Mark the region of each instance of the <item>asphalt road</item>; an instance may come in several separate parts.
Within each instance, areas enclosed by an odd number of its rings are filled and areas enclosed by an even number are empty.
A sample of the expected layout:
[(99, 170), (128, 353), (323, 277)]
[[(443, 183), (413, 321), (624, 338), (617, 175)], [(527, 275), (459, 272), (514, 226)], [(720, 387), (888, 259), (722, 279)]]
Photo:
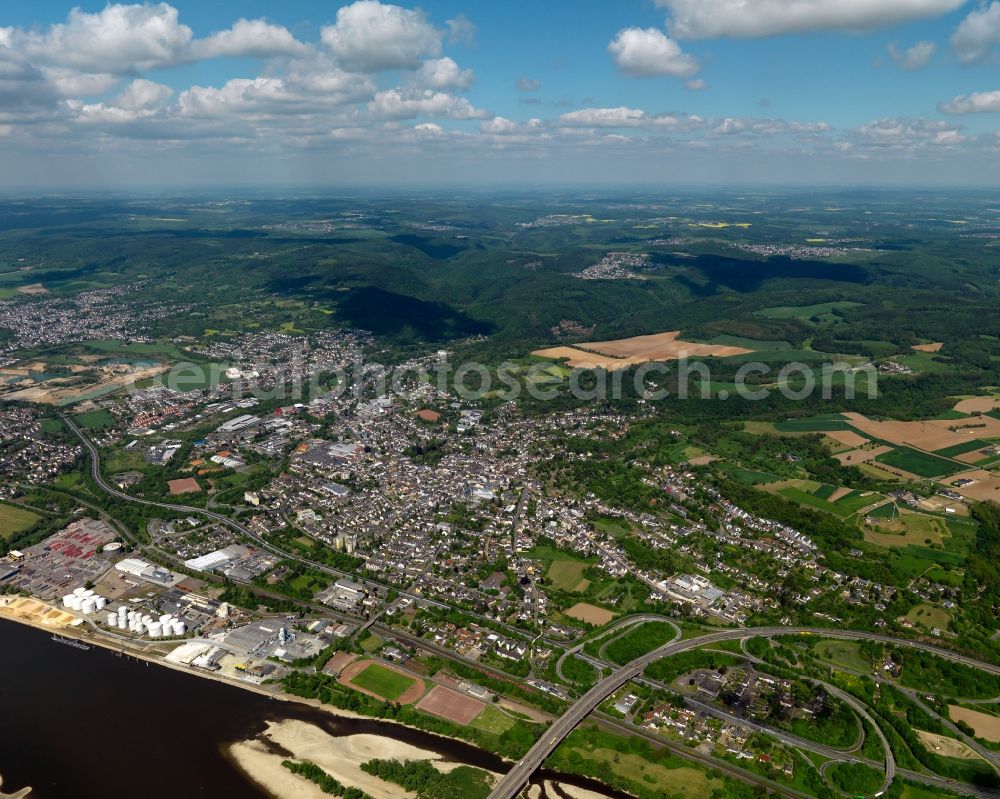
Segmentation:
[[(945, 650), (918, 642), (870, 633), (818, 628), (771, 627), (725, 630), (686, 640), (675, 640), (636, 659), (596, 684), (555, 722), (529, 752), (508, 771), (489, 795), (489, 799), (513, 799), (527, 784), (531, 776), (576, 726), (595, 710), (599, 704), (630, 680), (641, 674), (648, 665), (660, 659), (708, 644), (747, 637), (795, 634), (813, 634), (849, 640), (876, 640), (924, 650), (971, 667), (1000, 675), (1000, 668)], [(207, 509), (142, 499), (131, 496), (107, 484), (100, 471), (100, 455), (95, 446), (67, 416), (60, 417), (81, 441), (90, 454), (92, 478), (99, 487), (107, 493), (125, 501), (186, 513), (195, 513), (212, 519), (247, 537), (263, 549), (284, 558), (293, 559), (327, 574), (342, 577), (353, 577), (348, 573), (292, 554), (272, 545), (245, 526), (231, 518)], [(885, 790), (891, 783), (896, 769), (887, 742), (882, 742), (887, 753)], [(427, 602), (427, 598), (399, 590), (400, 595)], [(448, 607), (440, 603), (432, 602), (442, 607)]]
[[(61, 419), (80, 440), (90, 455), (92, 478), (103, 491), (124, 501), (176, 511), (180, 513), (201, 515), (218, 522), (253, 541), (258, 547), (288, 560), (296, 561), (326, 574), (340, 578), (357, 579), (352, 574), (305, 558), (300, 555), (282, 550), (234, 519), (211, 510), (192, 506), (160, 502), (138, 498), (125, 493), (110, 485), (103, 478), (100, 468), (100, 455), (96, 447), (70, 418), (60, 414)], [(388, 590), (395, 590), (399, 595), (444, 609), (451, 609), (450, 605), (386, 584), (367, 578), (360, 581)], [(492, 626), (501, 626), (513, 633), (520, 635), (524, 632), (471, 611), (461, 610), (463, 614), (475, 618)], [(555, 645), (560, 643), (544, 639), (548, 644)]]
[[(852, 640), (874, 640), (924, 650), (957, 662), (1000, 675), (1000, 668), (945, 650), (918, 642), (865, 632), (798, 627), (765, 627), (725, 630), (694, 638), (671, 642), (636, 659), (599, 682), (574, 704), (543, 735), (530, 751), (507, 772), (489, 795), (489, 799), (514, 799), (527, 784), (531, 776), (575, 727), (596, 709), (599, 704), (657, 660), (684, 652), (708, 644), (754, 636), (771, 637), (777, 635), (814, 634), (825, 637)], [(894, 776), (895, 766), (890, 754), (886, 764), (887, 788)], [(889, 748), (883, 744), (888, 753)]]

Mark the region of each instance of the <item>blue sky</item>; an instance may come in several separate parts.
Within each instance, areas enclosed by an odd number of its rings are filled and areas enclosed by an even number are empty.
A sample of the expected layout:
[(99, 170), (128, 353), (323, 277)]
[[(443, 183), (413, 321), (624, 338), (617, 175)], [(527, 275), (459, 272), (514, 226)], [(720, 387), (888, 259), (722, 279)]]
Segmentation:
[(138, 5), (44, 1), (0, 6), (0, 165), (8, 187), (207, 185), (311, 185), (421, 183), (989, 183), (995, 181), (1000, 149), (1000, 0), (664, 0), (467, 2), (436, 0), (420, 3), (223, 0)]

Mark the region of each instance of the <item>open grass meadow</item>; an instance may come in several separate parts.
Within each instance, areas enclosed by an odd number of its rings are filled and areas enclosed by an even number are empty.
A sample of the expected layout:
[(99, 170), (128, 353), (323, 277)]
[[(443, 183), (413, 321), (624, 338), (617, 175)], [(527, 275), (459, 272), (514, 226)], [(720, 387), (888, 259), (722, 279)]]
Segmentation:
[(74, 421), (81, 427), (85, 429), (99, 429), (112, 426), (115, 420), (107, 410), (103, 410), (92, 411), (75, 416)]
[(546, 573), (546, 577), (549, 583), (558, 589), (565, 592), (572, 592), (583, 591), (588, 587), (589, 583), (583, 576), (589, 564), (585, 562), (559, 559), (552, 562)]
[(502, 734), (512, 727), (515, 723), (515, 719), (491, 705), (486, 705), (483, 709), (469, 725), (473, 728), (498, 735)]
[(943, 520), (931, 516), (903, 511), (892, 518), (880, 519), (872, 529), (865, 529), (865, 541), (884, 547), (915, 547), (941, 546), (951, 537), (948, 527)]
[(861, 653), (860, 644), (854, 641), (822, 640), (813, 644), (813, 652), (817, 658), (842, 668), (867, 674), (871, 671), (872, 665), (871, 661)]
[(0, 502), (0, 540), (6, 540), (19, 533), (30, 528), (40, 520), (40, 516), (28, 510)]

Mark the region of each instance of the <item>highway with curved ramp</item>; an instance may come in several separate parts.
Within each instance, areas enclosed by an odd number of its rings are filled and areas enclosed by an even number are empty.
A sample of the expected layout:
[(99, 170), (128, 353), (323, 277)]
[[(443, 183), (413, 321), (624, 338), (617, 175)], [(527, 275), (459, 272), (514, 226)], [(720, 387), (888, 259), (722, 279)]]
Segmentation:
[[(764, 627), (722, 630), (698, 637), (670, 642), (634, 660), (597, 683), (548, 728), (528, 753), (503, 776), (489, 795), (489, 799), (514, 799), (527, 784), (531, 776), (571, 732), (606, 699), (628, 682), (641, 674), (649, 665), (658, 660), (709, 644), (755, 636), (772, 637), (779, 635), (812, 635), (847, 640), (871, 640), (923, 650), (956, 662), (995, 674), (1000, 674), (1000, 667), (980, 662), (962, 655), (923, 643), (869, 632), (802, 627)], [(894, 776), (895, 765), (890, 752), (886, 762), (887, 788)]]
[[(547, 730), (531, 750), (504, 775), (491, 792), (488, 799), (513, 799), (527, 784), (531, 776), (575, 727), (597, 708), (599, 704), (632, 679), (642, 674), (646, 667), (657, 660), (709, 644), (755, 636), (772, 637), (776, 635), (807, 634), (850, 640), (875, 640), (922, 650), (968, 666), (1000, 675), (1000, 668), (928, 644), (874, 633), (803, 627), (764, 627), (760, 628), (734, 628), (684, 640), (676, 638), (627, 664), (596, 684)], [(111, 486), (104, 481), (100, 468), (100, 456), (96, 447), (73, 421), (64, 415), (59, 415), (61, 419), (80, 440), (90, 454), (92, 478), (99, 487), (110, 495), (125, 501), (185, 513), (195, 513), (212, 519), (247, 537), (263, 549), (284, 558), (292, 559), (328, 574), (340, 577), (352, 577), (348, 573), (285, 551), (273, 545), (236, 520), (208, 509), (143, 499), (131, 496)], [(878, 727), (874, 725), (883, 742), (886, 758), (886, 778), (883, 791), (890, 786), (895, 773), (895, 764), (888, 744)], [(643, 621), (654, 620), (671, 621), (660, 616), (645, 614), (639, 617), (628, 617), (618, 622), (621, 627), (630, 627)], [(401, 595), (447, 608), (445, 604), (403, 591), (397, 591)], [(557, 665), (558, 673), (565, 658), (582, 650), (582, 643), (564, 654)], [(840, 697), (857, 709), (858, 701), (840, 691)]]

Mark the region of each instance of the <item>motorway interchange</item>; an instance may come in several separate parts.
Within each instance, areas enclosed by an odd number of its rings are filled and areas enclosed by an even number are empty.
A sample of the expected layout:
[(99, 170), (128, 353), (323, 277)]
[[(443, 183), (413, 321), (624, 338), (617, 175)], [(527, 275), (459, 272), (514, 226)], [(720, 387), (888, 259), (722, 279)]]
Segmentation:
[[(655, 661), (707, 645), (756, 637), (770, 638), (779, 635), (812, 635), (845, 640), (871, 640), (919, 649), (959, 663), (1000, 675), (1000, 668), (944, 649), (919, 642), (866, 632), (807, 627), (764, 627), (726, 629), (681, 641), (679, 628), (675, 639), (615, 670), (596, 684), (554, 721), (528, 753), (501, 778), (490, 794), (489, 799), (514, 799), (527, 785), (532, 775), (579, 724), (596, 710), (600, 704), (631, 680), (643, 680), (644, 669)], [(61, 416), (63, 421), (81, 441), (90, 455), (92, 477), (97, 485), (109, 494), (123, 500), (181, 512), (199, 514), (224, 524), (262, 548), (281, 556), (337, 576), (351, 575), (275, 547), (237, 521), (211, 510), (176, 504), (154, 502), (133, 497), (107, 484), (101, 473), (99, 453), (94, 445), (71, 419)], [(883, 785), (877, 796), (888, 790), (896, 776), (897, 768), (889, 743), (861, 703), (833, 686), (823, 683), (825, 687), (845, 702), (861, 717), (870, 722), (880, 737), (885, 756)], [(794, 745), (807, 745), (822, 754), (826, 748), (761, 726), (760, 730)], [(599, 667), (609, 665), (583, 654), (583, 643), (564, 653), (557, 665), (558, 674), (567, 657), (580, 657)], [(644, 614), (621, 619), (614, 628), (630, 627), (645, 621), (666, 620), (661, 617)], [(905, 772), (906, 776), (953, 790), (963, 790), (951, 781)], [(998, 796), (997, 792), (969, 787), (965, 792), (987, 799)], [(1000, 756), (989, 752), (980, 752), (995, 769), (1000, 771)], [(831, 749), (829, 753), (843, 760), (858, 762), (857, 758), (847, 757)], [(720, 713), (718, 709), (705, 705), (702, 711)]]

